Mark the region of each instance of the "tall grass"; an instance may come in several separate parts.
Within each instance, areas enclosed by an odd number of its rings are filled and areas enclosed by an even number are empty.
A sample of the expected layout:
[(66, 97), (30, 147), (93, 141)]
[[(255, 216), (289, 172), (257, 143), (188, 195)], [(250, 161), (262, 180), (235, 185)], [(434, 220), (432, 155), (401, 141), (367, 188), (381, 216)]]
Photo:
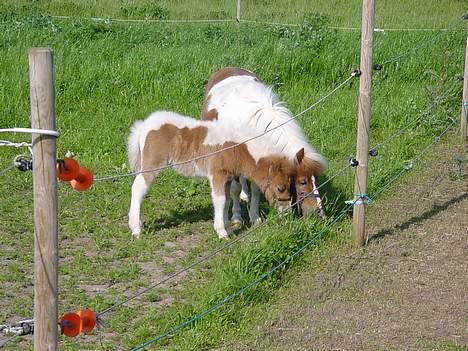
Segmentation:
[[(294, 26), (245, 23), (192, 24), (99, 22), (84, 19), (89, 16), (158, 19), (234, 17), (234, 1), (182, 2), (41, 1), (37, 2), (5, 0), (0, 6), (0, 49), (0, 127), (29, 126), (29, 112), (27, 52), (28, 47), (48, 46), (54, 50), (56, 74), (56, 113), (59, 132), (58, 151), (60, 158), (70, 149), (82, 164), (93, 169), (97, 177), (127, 172), (125, 142), (129, 126), (156, 109), (169, 109), (193, 116), (200, 114), (204, 86), (211, 73), (223, 66), (242, 66), (254, 71), (275, 89), (295, 114), (302, 111), (349, 76), (359, 63), (359, 32), (333, 31), (328, 25), (359, 25), (359, 1), (311, 2), (278, 2), (273, 9), (266, 1), (244, 2), (242, 18), (298, 23)], [(65, 184), (60, 184), (60, 311), (64, 312), (88, 306), (100, 311), (196, 260), (222, 245), (211, 228), (212, 212), (207, 182), (182, 178), (169, 171), (163, 173), (146, 197), (142, 215), (146, 222), (142, 240), (132, 242), (126, 224), (131, 178), (98, 183), (87, 193), (75, 193)], [(437, 34), (429, 32), (376, 32), (374, 57), (377, 64), (407, 53), (374, 73), (373, 104), (370, 138), (373, 145), (384, 141), (409, 122), (420, 119), (416, 126), (397, 138), (389, 140), (370, 164), (369, 194), (375, 192), (403, 165), (414, 157), (459, 111), (461, 84), (456, 78), (462, 71), (465, 34), (461, 30)], [(223, 253), (167, 284), (106, 315), (107, 326), (102, 333), (104, 348), (125, 349), (139, 344), (190, 318), (263, 274), (313, 237), (324, 225), (313, 219), (277, 219), (266, 205), (263, 209), (269, 223)], [(0, 250), (3, 269), (0, 274), (0, 323), (32, 315), (32, 195), (30, 174), (11, 171), (0, 177)], [(355, 80), (299, 119), (310, 140), (331, 162), (323, 181), (345, 166), (349, 156), (354, 154), (358, 80)], [(223, 338), (247, 332), (251, 313), (257, 306), (269, 302), (288, 271), (284, 271), (162, 344), (169, 350), (189, 350), (213, 347)], [(387, 1), (376, 7), (378, 25), (396, 27), (460, 27), (463, 2), (412, 2), (411, 12), (406, 2)], [(324, 189), (329, 215), (333, 216), (352, 195), (353, 171), (348, 170)], [(309, 250), (308, 260), (317, 260), (332, 248), (348, 244), (349, 221), (347, 217)], [(92, 335), (70, 340), (61, 339), (62, 348), (68, 350), (97, 349), (98, 338)], [(19, 150), (2, 148), (0, 152), (0, 170), (7, 166)], [(7, 345), (11, 349), (31, 348), (31, 341), (17, 339)], [(24, 140), (24, 136), (8, 134), (8, 140)], [(75, 16), (65, 21), (48, 15)], [(428, 42), (412, 53), (416, 43)]]

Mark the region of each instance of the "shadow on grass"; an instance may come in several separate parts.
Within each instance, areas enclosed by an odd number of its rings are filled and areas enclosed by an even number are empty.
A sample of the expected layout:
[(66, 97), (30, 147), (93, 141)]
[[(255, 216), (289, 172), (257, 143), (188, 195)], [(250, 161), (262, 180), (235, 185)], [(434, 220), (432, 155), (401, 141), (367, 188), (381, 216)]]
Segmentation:
[[(184, 223), (194, 223), (202, 221), (214, 221), (213, 206), (205, 206), (200, 208), (190, 209), (181, 209), (183, 210), (173, 209), (158, 215), (150, 221), (145, 222), (144, 227), (146, 231), (155, 232), (164, 229), (174, 228)], [(327, 217), (333, 217), (339, 213), (347, 206), (344, 201), (347, 199), (344, 190), (335, 186), (331, 183), (327, 183), (324, 187), (320, 189), (321, 198), (323, 200)], [(236, 231), (236, 235), (245, 230), (251, 226), (248, 213), (248, 204), (242, 201), (241, 204), (241, 211), (244, 225), (240, 231)], [(264, 220), (271, 211), (275, 211), (266, 201), (262, 194), (259, 210), (261, 215)], [(327, 178), (322, 176), (320, 179), (320, 184), (326, 183)], [(305, 219), (308, 217), (297, 217), (298, 220)], [(229, 213), (231, 217), (232, 212)]]
[(468, 192), (466, 192), (449, 200), (439, 205), (434, 205), (432, 209), (426, 211), (421, 214), (412, 217), (406, 221), (400, 224), (394, 225), (393, 227), (380, 230), (375, 234), (369, 237), (369, 242), (381, 239), (389, 235), (393, 235), (398, 230), (403, 230), (408, 229), (411, 225), (420, 223), (431, 218), (441, 212), (446, 210), (450, 207), (455, 205), (467, 199), (468, 199)]
[(158, 231), (164, 229), (173, 228), (178, 226), (184, 223), (193, 223), (203, 221), (213, 220), (213, 210), (212, 206), (204, 206), (206, 207), (195, 208), (191, 209), (181, 210), (174, 209), (159, 215), (152, 220), (151, 222), (147, 222), (144, 224), (145, 230), (153, 232), (154, 231)]

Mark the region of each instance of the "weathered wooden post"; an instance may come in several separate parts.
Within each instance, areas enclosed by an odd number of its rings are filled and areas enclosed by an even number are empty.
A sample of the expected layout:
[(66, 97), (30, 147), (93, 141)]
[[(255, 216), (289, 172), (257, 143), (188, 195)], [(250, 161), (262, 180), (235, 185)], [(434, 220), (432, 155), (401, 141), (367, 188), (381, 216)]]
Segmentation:
[(241, 7), (240, 1), (242, 0), (237, 0), (237, 5), (236, 20), (239, 25), (240, 22), (240, 5)]
[[(34, 210), (34, 231), (35, 243), (34, 258), (35, 266), (34, 329), (34, 351), (57, 351), (58, 311), (57, 305), (58, 285), (58, 212), (56, 162), (56, 137), (42, 134), (32, 134)], [(31, 128), (55, 130), (55, 105), (53, 56), (51, 50), (46, 48), (31, 48), (29, 52), (29, 66), (31, 117)]]
[(468, 132), (467, 128), (468, 116), (468, 36), (467, 38), (465, 54), (465, 62), (463, 82), (463, 94), (462, 107), (460, 127), (461, 132), (462, 144), (466, 147), (467, 136)]
[(374, 15), (375, 9), (374, 4), (374, 0), (363, 0), (362, 11), (361, 42), (361, 51), (360, 68), (361, 74), (360, 78), (359, 99), (358, 113), (357, 134), (357, 145), (356, 158), (359, 163), (356, 167), (356, 176), (354, 188), (354, 196), (355, 204), (353, 210), (353, 241), (360, 246), (364, 245), (365, 241), (365, 209), (367, 198), (368, 152), (368, 137), (371, 109), (371, 81), (373, 66), (372, 57), (374, 25)]

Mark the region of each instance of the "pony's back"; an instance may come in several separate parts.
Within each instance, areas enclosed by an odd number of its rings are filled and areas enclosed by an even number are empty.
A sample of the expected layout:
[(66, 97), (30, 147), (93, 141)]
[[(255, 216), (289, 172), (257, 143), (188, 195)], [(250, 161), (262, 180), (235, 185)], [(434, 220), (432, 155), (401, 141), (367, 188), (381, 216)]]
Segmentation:
[(304, 146), (305, 156), (320, 163), (324, 169), (326, 162), (322, 155), (315, 150), (309, 143), (303, 130), (287, 107), (281, 102), (271, 88), (254, 77), (242, 75), (229, 77), (214, 85), (208, 94), (209, 98), (208, 109), (216, 109), (218, 113), (218, 120), (223, 121), (228, 120), (235, 124), (247, 126), (259, 134), (269, 130), (273, 130), (267, 134), (272, 143), (280, 149), (289, 159), (294, 159), (298, 150)]

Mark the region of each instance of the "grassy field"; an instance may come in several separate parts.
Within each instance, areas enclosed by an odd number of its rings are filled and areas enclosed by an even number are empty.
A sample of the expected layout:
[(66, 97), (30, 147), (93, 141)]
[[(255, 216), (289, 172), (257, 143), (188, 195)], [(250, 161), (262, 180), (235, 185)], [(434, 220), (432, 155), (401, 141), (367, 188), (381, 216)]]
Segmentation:
[[(27, 50), (31, 47), (53, 48), (56, 73), (56, 107), (59, 157), (72, 150), (77, 160), (94, 171), (96, 178), (128, 172), (125, 141), (131, 124), (158, 109), (167, 109), (194, 116), (199, 116), (205, 83), (212, 72), (224, 66), (241, 66), (252, 70), (274, 88), (294, 113), (299, 113), (346, 79), (359, 64), (360, 32), (336, 31), (329, 26), (360, 26), (360, 1), (276, 1), (273, 8), (268, 0), (249, 1), (242, 9), (242, 19), (298, 24), (294, 26), (247, 23), (173, 23), (92, 21), (89, 17), (129, 19), (234, 19), (235, 1), (34, 1), (4, 0), (0, 5), (0, 128), (29, 126), (29, 111)], [(208, 182), (183, 178), (167, 170), (154, 185), (143, 204), (142, 217), (146, 224), (141, 240), (132, 241), (126, 224), (132, 178), (127, 177), (111, 181), (98, 181), (89, 192), (76, 193), (66, 184), (59, 184), (60, 222), (60, 313), (87, 307), (100, 311), (123, 300), (223, 246), (212, 228), (212, 211)], [(462, 74), (466, 26), (461, 17), (468, 9), (465, 1), (379, 1), (375, 26), (387, 28), (450, 28), (454, 31), (432, 32), (393, 32), (375, 33), (374, 63), (387, 63), (374, 74), (373, 107), (370, 135), (371, 146), (383, 143), (369, 167), (369, 195), (378, 190), (392, 175), (415, 156), (459, 114), (462, 84), (457, 76)], [(268, 223), (252, 233), (242, 230), (247, 237), (199, 266), (105, 315), (106, 326), (101, 331), (74, 339), (60, 338), (62, 350), (130, 349), (193, 317), (257, 278), (317, 234), (324, 224), (312, 219), (275, 218), (275, 212), (266, 206), (262, 207)], [(33, 284), (32, 174), (12, 170), (0, 176), (0, 325), (32, 316)], [(318, 262), (335, 248), (349, 245), (350, 220), (347, 216), (293, 265), (193, 325), (149, 349), (198, 350), (214, 348), (221, 339), (232, 338), (249, 330), (251, 317), (275, 295), (276, 289), (305, 262)], [(357, 79), (299, 119), (310, 140), (331, 162), (323, 182), (345, 166), (354, 152), (358, 86)], [(352, 194), (353, 171), (349, 170), (333, 180), (325, 190), (328, 213), (332, 218)], [(7, 168), (16, 155), (27, 151), (4, 147), (0, 149), (0, 171)], [(32, 349), (31, 338), (15, 338), (3, 347), (13, 350)], [(29, 141), (29, 136), (1, 133), (0, 140)], [(387, 142), (398, 129), (417, 121), (413, 127)], [(73, 16), (66, 19), (53, 16)]]

